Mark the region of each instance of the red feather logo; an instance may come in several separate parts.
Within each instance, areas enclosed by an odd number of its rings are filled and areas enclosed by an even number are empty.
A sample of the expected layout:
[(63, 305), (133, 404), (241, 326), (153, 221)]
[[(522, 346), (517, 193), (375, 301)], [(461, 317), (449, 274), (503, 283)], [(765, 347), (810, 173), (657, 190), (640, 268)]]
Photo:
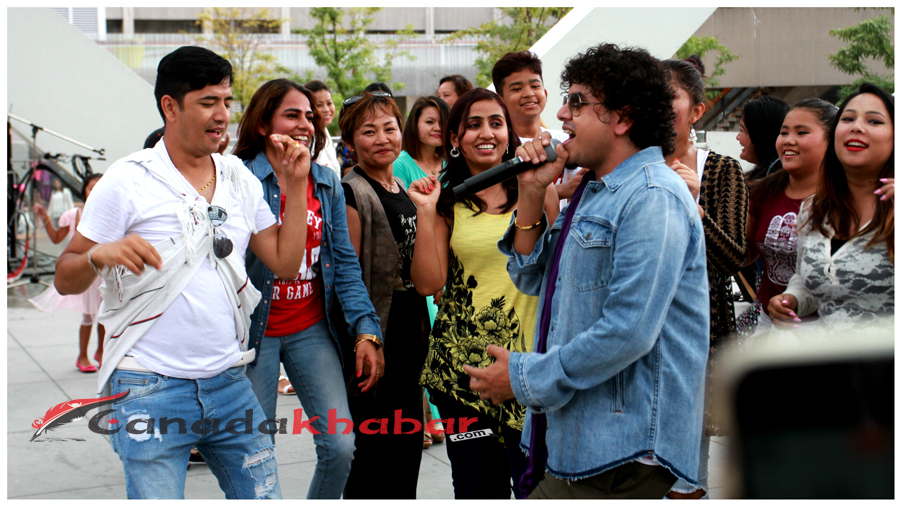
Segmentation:
[(87, 412), (96, 407), (113, 403), (126, 396), (130, 390), (129, 390), (114, 396), (91, 399), (79, 399), (63, 402), (49, 409), (44, 416), (34, 421), (32, 427), (38, 429), (30, 440), (33, 441), (44, 433), (65, 425), (82, 418), (86, 416)]

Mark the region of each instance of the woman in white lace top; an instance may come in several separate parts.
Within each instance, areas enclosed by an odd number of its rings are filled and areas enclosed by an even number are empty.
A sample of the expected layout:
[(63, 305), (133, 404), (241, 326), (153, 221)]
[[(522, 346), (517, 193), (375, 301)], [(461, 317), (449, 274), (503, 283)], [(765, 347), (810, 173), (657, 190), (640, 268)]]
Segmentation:
[(894, 181), (894, 105), (892, 96), (874, 85), (865, 84), (845, 101), (832, 124), (822, 180), (816, 194), (801, 205), (797, 269), (784, 294), (771, 298), (768, 309), (772, 318), (788, 324), (799, 321), (799, 317), (818, 309), (821, 323), (831, 330), (840, 330), (894, 316), (894, 216), (893, 203)]

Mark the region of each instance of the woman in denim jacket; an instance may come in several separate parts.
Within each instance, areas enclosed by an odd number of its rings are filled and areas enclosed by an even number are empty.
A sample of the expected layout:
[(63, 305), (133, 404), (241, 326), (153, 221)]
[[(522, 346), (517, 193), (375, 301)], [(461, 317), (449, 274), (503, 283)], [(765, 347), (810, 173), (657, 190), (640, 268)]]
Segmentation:
[[(327, 422), (332, 409), (336, 418), (351, 419), (342, 372), (342, 358), (329, 311), (336, 292), (351, 332), (372, 337), (356, 346), (356, 369), (362, 371), (364, 361), (372, 372), (362, 385), (365, 391), (375, 384), (385, 364), (380, 348), (381, 326), (362, 280), (359, 264), (348, 234), (343, 190), (334, 172), (312, 162), (307, 198), (308, 224), (306, 254), (297, 279), (280, 279), (250, 252), (245, 259), (251, 283), (262, 292), (262, 299), (251, 318), (250, 345), (258, 354), (246, 371), (268, 420), (274, 419), (280, 361), (296, 391), (307, 418), (320, 417), (310, 424), (321, 434), (314, 434), (318, 463), (306, 498), (340, 498), (348, 476), (355, 446), (353, 433), (329, 433)], [(282, 178), (280, 165), (270, 161), (277, 158), (278, 143), (271, 138), (286, 135), (309, 147), (314, 159), (317, 146), (323, 146), (324, 134), (312, 126), (319, 123), (313, 95), (300, 85), (285, 79), (278, 79), (266, 83), (254, 94), (239, 126), (239, 139), (234, 152), (262, 182), (265, 197), (275, 215), (280, 217), (284, 196), (279, 182)]]

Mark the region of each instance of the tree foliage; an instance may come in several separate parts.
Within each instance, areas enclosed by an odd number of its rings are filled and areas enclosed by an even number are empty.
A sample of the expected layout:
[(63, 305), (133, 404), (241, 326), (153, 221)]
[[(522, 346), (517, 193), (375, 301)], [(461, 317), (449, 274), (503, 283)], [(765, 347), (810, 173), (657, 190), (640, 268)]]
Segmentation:
[(504, 7), (499, 9), (502, 13), (501, 18), (481, 25), (477, 27), (456, 31), (447, 40), (460, 40), (472, 37), (478, 38), (475, 49), (478, 54), (475, 63), (478, 72), (474, 80), (477, 86), (486, 86), (492, 83), (491, 71), (496, 61), (509, 52), (517, 52), (529, 49), (560, 19), (571, 10), (571, 7)]
[(720, 85), (718, 78), (725, 74), (725, 69), (721, 68), (726, 64), (739, 59), (739, 55), (735, 55), (714, 36), (709, 36), (697, 37), (692, 35), (681, 47), (676, 53), (675, 57), (681, 59), (694, 55), (699, 56), (701, 60), (704, 60), (704, 65), (709, 65), (705, 60), (705, 55), (710, 52), (714, 52), (718, 53), (711, 72), (704, 79), (704, 84), (707, 89), (706, 94), (708, 100), (713, 98), (719, 93), (709, 88), (718, 88)]
[[(322, 79), (331, 89), (335, 103), (363, 89), (371, 82), (386, 82), (392, 89), (404, 89), (405, 83), (393, 82), (391, 68), (395, 59), (403, 57), (414, 58), (408, 51), (397, 51), (400, 40), (394, 38), (383, 43), (387, 50), (381, 59), (378, 55), (379, 44), (366, 37), (367, 28), (374, 22), (374, 14), (382, 8), (347, 8), (320, 7), (310, 8), (309, 15), (317, 22), (312, 29), (300, 29), (294, 30), (306, 36), (310, 54), (318, 65), (326, 70), (326, 77)], [(405, 34), (414, 34), (411, 26), (398, 33)], [(308, 77), (312, 79), (312, 73), (308, 71)]]
[(212, 31), (212, 36), (200, 36), (201, 42), (208, 44), (219, 54), (233, 64), (234, 80), (232, 84), (233, 104), (238, 104), (232, 117), (233, 122), (239, 121), (244, 109), (248, 104), (253, 94), (262, 83), (273, 78), (286, 69), (278, 64), (275, 56), (266, 52), (264, 45), (264, 34), (269, 33), (277, 33), (284, 19), (274, 18), (266, 7), (253, 10), (245, 8), (224, 8), (214, 7), (199, 14), (197, 23), (208, 24)]
[(838, 93), (839, 102), (857, 89), (862, 82), (870, 82), (884, 88), (890, 93), (894, 92), (893, 72), (885, 76), (874, 73), (869, 66), (871, 61), (881, 61), (888, 70), (894, 70), (894, 52), (892, 32), (893, 28), (892, 17), (883, 15), (865, 20), (858, 24), (847, 28), (831, 30), (829, 35), (837, 37), (847, 45), (828, 57), (831, 66), (846, 74), (861, 77), (849, 85), (841, 87)]

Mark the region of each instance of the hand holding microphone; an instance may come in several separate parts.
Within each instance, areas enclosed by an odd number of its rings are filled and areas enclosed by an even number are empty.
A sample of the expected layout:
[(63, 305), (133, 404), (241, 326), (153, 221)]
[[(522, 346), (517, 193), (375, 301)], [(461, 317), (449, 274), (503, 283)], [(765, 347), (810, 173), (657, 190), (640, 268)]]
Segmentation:
[[(461, 184), (452, 189), (457, 199), (461, 199), (470, 194), (474, 194), (518, 175), (520, 183), (533, 181), (539, 183), (544, 180), (544, 176), (552, 171), (552, 175), (542, 188), (553, 182), (562, 169), (568, 156), (564, 148), (558, 151), (563, 154), (558, 157), (557, 146), (561, 144), (558, 140), (550, 138), (549, 133), (544, 132), (541, 137), (533, 142), (527, 142), (516, 150), (516, 157), (481, 173), (467, 179)], [(523, 178), (522, 173), (531, 174), (538, 171), (542, 175), (536, 179), (527, 175)], [(540, 165), (546, 165), (539, 170), (530, 170)]]
[(533, 141), (526, 142), (516, 150), (517, 157), (522, 158), (531, 170), (523, 170), (518, 176), (520, 198), (523, 192), (532, 189), (535, 195), (544, 195), (548, 186), (552, 184), (567, 165), (569, 154), (559, 141), (550, 137), (549, 132), (542, 132), (540, 136)]

